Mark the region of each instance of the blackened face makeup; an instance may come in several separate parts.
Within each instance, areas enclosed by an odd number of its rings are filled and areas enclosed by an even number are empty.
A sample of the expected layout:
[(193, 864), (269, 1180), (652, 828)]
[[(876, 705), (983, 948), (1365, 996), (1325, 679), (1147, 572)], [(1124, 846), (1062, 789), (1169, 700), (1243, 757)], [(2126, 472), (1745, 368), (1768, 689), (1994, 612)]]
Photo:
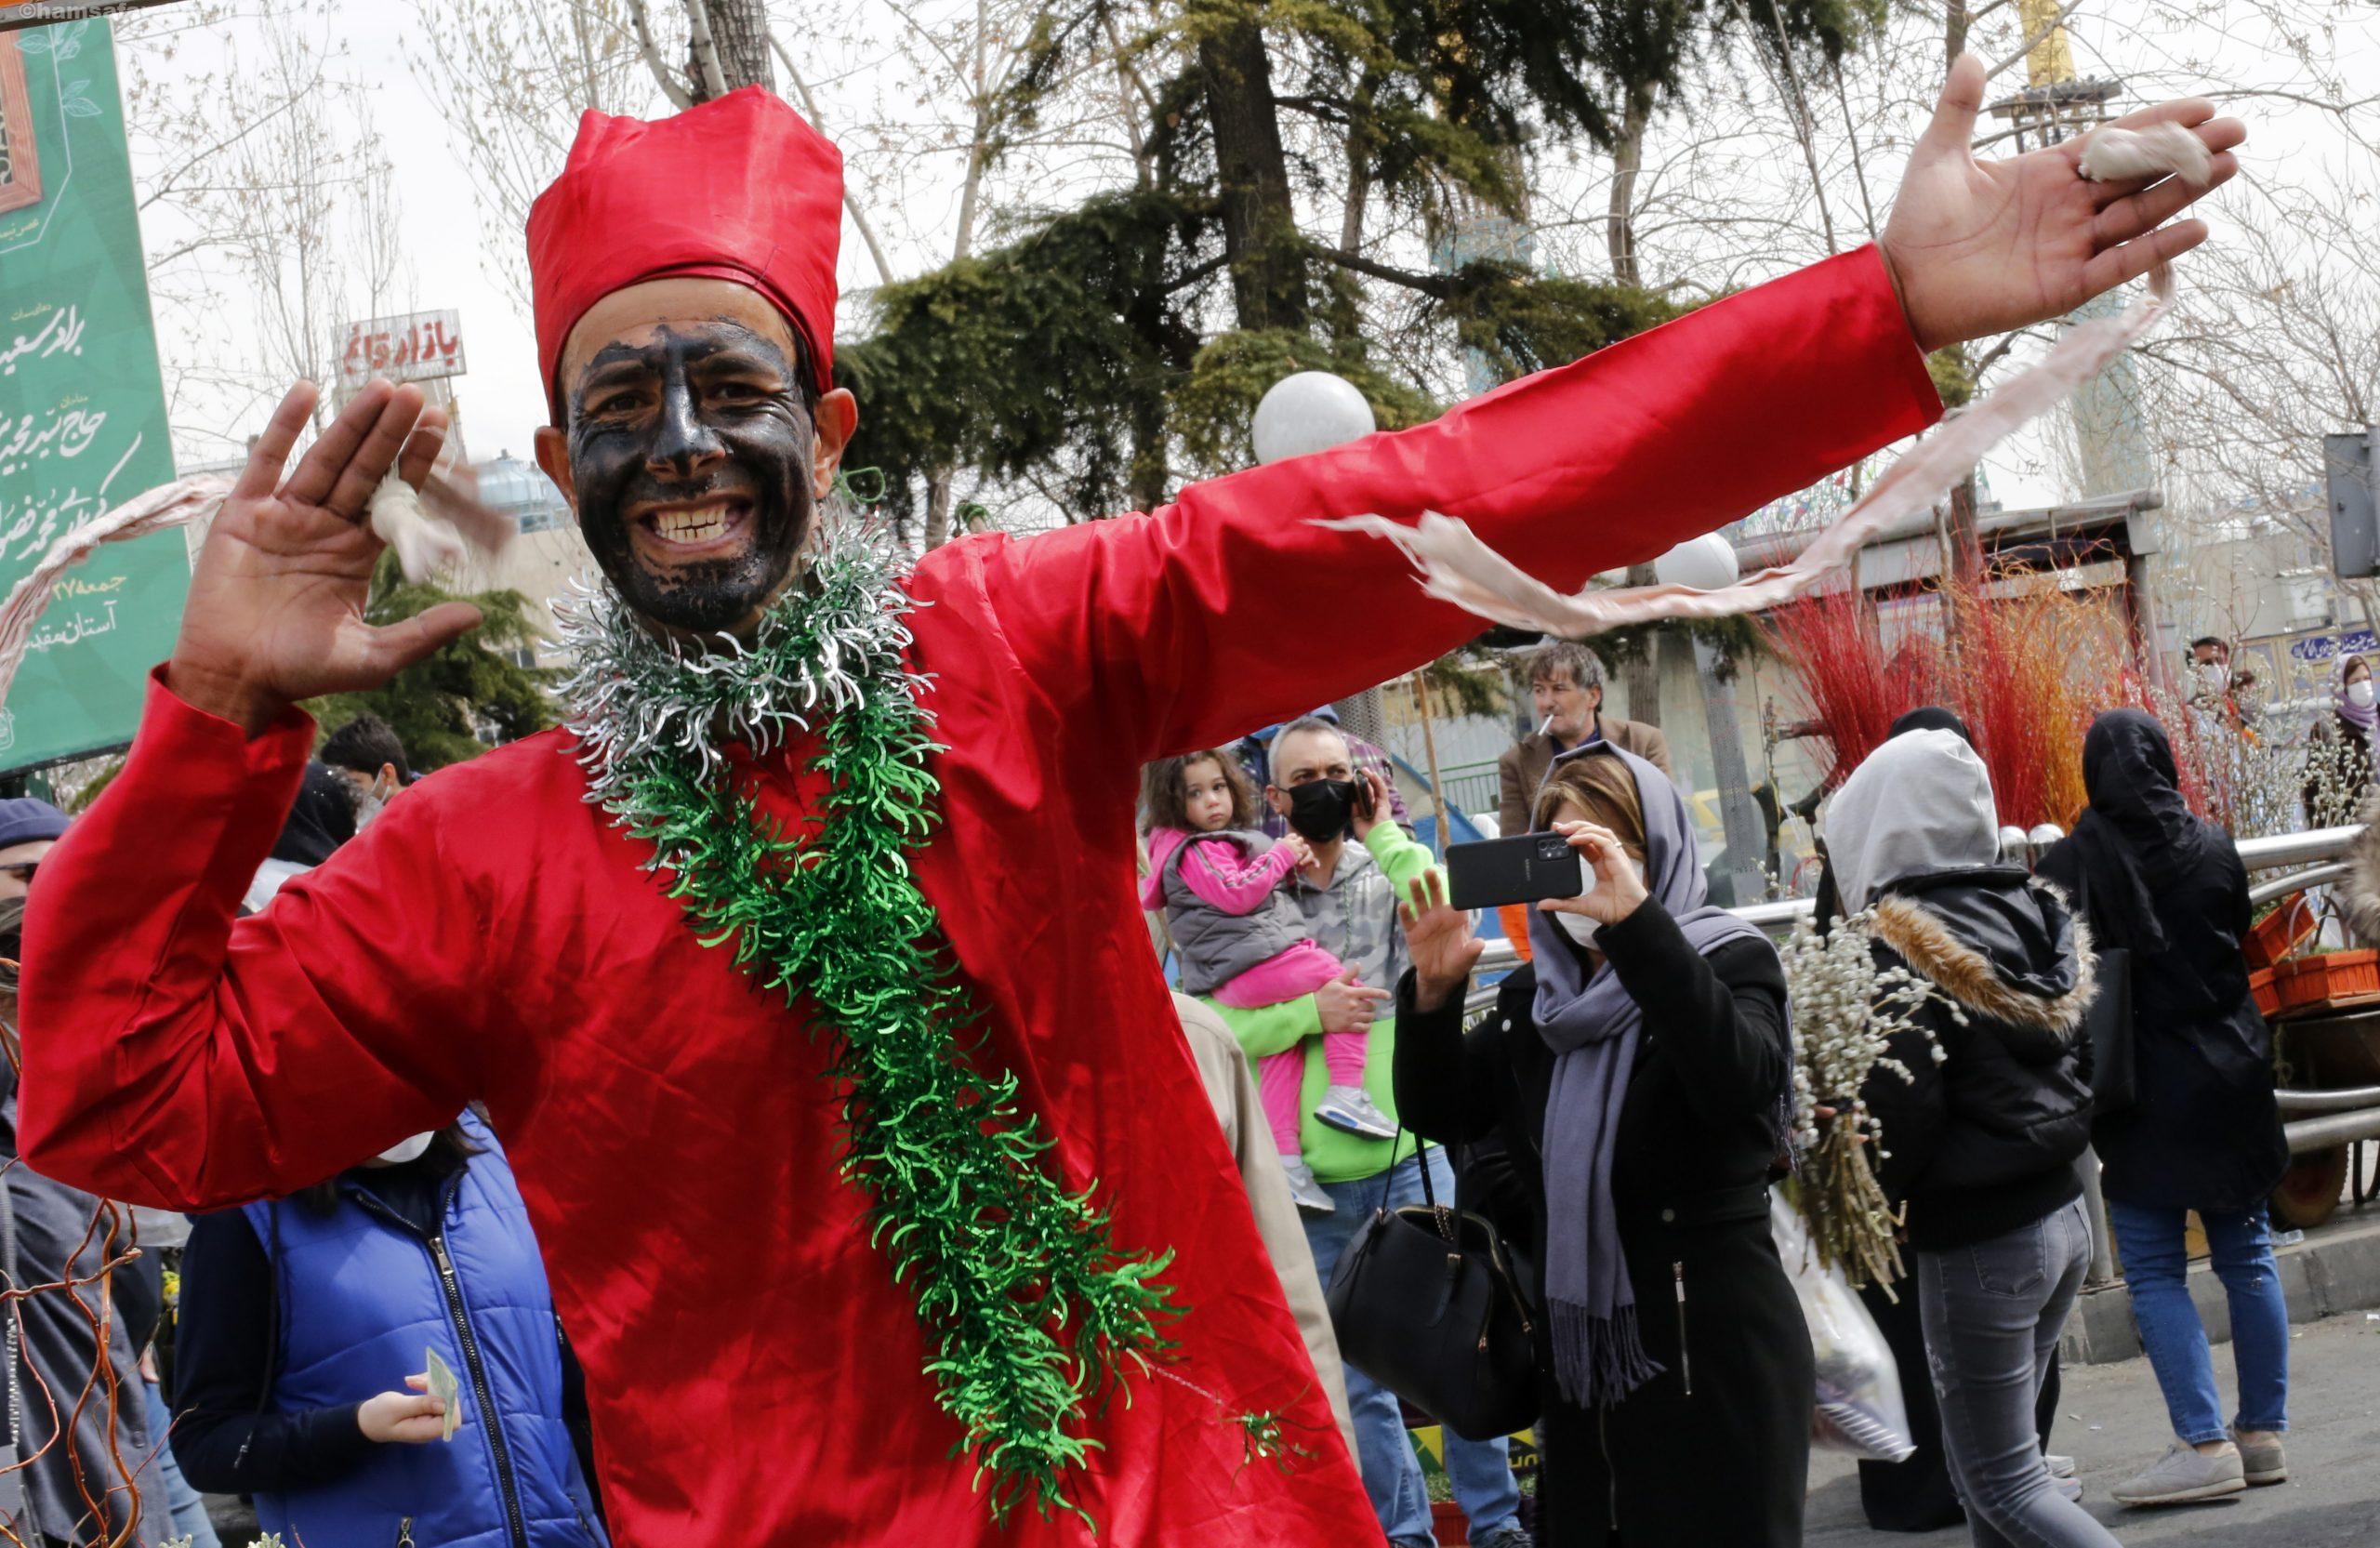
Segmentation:
[(731, 318), (674, 320), (634, 330), (594, 350), (568, 385), (570, 470), (582, 532), (602, 573), (632, 608), (659, 623), (695, 634), (733, 630), (747, 623), (782, 590), (808, 538), (813, 519), (813, 419), (802, 387), (808, 368), (796, 351)]

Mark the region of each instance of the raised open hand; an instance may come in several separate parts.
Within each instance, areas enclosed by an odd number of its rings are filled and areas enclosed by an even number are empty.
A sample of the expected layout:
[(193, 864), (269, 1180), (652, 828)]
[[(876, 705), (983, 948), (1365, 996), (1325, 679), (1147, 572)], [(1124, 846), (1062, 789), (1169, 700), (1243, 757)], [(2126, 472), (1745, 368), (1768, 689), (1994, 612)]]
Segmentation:
[(1397, 906), (1414, 972), (1416, 1009), (1433, 1011), (1466, 989), (1471, 972), (1486, 946), (1474, 931), (1469, 913), (1454, 908), (1448, 901), (1443, 874), (1434, 867), (1408, 883), (1408, 899)]
[(1969, 149), (1986, 86), (1983, 62), (1966, 53), (1954, 62), (1933, 119), (1913, 151), (1880, 245), (1919, 345), (1927, 351), (2054, 318), (2195, 246), (2208, 234), (2202, 220), (2166, 221), (2239, 170), (2231, 150), (2246, 139), (2245, 126), (2236, 119), (2215, 117), (2212, 102), (2195, 99), (2166, 101), (2115, 121), (2126, 129), (2172, 121), (2194, 131), (2213, 154), (2209, 184), (2197, 188), (2173, 178), (2102, 183), (2084, 180), (2078, 172), (2079, 139), (2002, 160), (1977, 160)]
[(314, 407), (317, 389), (301, 382), (283, 400), (216, 520), (198, 556), (166, 681), (186, 702), (258, 733), (293, 703), (320, 694), (373, 688), (479, 623), (479, 610), (461, 603), (442, 604), (403, 623), (375, 628), (363, 617), (371, 575), (383, 546), (367, 526), (367, 502), (392, 462), (417, 487), (435, 460), (447, 423), (442, 412), (425, 413), (419, 389), (374, 381), (348, 404), (284, 482), (282, 470)]

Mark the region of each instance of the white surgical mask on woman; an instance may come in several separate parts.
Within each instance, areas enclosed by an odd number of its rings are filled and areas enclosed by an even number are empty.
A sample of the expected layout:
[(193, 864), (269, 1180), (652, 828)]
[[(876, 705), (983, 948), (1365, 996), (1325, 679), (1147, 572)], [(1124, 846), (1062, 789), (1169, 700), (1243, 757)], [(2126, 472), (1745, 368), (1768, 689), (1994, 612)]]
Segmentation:
[(2345, 690), (2347, 702), (2360, 708), (2368, 708), (2373, 707), (2375, 697), (2373, 683), (2369, 678), (2349, 683)]
[(416, 1159), (425, 1154), (434, 1137), (434, 1131), (425, 1131), (409, 1137), (379, 1154), (377, 1158), (390, 1165), (403, 1165)]

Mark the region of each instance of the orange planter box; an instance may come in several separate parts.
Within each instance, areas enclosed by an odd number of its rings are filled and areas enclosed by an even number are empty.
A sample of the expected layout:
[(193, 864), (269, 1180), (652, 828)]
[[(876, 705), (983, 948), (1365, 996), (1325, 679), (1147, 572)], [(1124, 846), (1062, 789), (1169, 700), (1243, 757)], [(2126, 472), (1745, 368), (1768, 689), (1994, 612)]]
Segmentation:
[(2254, 999), (2261, 1014), (2268, 1019), (2278, 1015), (2281, 1009), (2281, 999), (2274, 969), (2268, 967), (2254, 969), (2250, 974), (2250, 982)]
[(2286, 959), (2293, 950), (2314, 935), (2319, 927), (2319, 918), (2302, 892), (2291, 893), (2253, 927), (2241, 949), (2251, 969), (2273, 968)]
[(2273, 972), (2282, 1011), (2295, 1011), (2380, 993), (2380, 952), (2364, 949), (2320, 954), (2282, 962)]

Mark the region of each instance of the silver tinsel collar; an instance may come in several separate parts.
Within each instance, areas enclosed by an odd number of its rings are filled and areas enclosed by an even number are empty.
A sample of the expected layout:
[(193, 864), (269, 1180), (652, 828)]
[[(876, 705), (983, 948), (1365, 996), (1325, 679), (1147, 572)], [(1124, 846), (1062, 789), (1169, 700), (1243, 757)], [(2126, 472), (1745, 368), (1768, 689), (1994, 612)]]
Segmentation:
[[(722, 633), (715, 649), (697, 653), (652, 632), (607, 581), (582, 577), (553, 606), (562, 637), (574, 660), (559, 689), (589, 779), (589, 800), (613, 807), (629, 771), (654, 759), (684, 760), (703, 780), (725, 772), (721, 745), (741, 741), (760, 756), (861, 701), (887, 653), (896, 660), (912, 641), (903, 616), (912, 601), (900, 589), (906, 562), (888, 534), (869, 523), (828, 519), (822, 546), (799, 584), (765, 616), (750, 646)], [(905, 673), (913, 695), (922, 679)]]

